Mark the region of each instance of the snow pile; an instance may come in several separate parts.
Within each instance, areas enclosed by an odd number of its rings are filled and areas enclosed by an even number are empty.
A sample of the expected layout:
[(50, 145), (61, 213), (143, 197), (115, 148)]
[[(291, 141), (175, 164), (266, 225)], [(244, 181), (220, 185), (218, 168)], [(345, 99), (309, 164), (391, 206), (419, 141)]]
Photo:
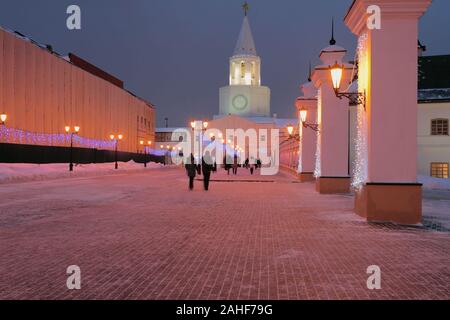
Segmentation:
[(423, 184), (423, 188), (426, 189), (450, 190), (450, 179), (445, 179), (429, 177), (430, 176), (419, 175), (418, 177), (418, 181)]
[(109, 174), (119, 172), (127, 172), (148, 169), (155, 169), (163, 167), (163, 164), (152, 163), (148, 163), (145, 169), (143, 164), (140, 164), (133, 161), (127, 162), (119, 162), (119, 170), (114, 170), (114, 163), (88, 164), (82, 164), (74, 165), (74, 171), (69, 173), (69, 164), (64, 163), (52, 164), (31, 164), (15, 163), (11, 164), (7, 163), (0, 163), (0, 183), (31, 181), (50, 179), (54, 179), (70, 177), (77, 177), (93, 175)]

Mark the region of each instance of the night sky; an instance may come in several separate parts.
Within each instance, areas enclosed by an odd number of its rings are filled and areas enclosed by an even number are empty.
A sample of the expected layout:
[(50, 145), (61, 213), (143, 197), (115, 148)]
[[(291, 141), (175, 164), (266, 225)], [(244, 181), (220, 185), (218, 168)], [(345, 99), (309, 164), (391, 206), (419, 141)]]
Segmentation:
[[(157, 109), (157, 126), (163, 126), (165, 117), (169, 118), (169, 126), (185, 126), (190, 118), (209, 118), (218, 113), (219, 87), (228, 85), (228, 58), (232, 55), (243, 18), (242, 0), (38, 0), (1, 0), (0, 13), (0, 26), (21, 32), (39, 42), (53, 45), (54, 50), (61, 54), (74, 53), (125, 81), (127, 89), (155, 104)], [(308, 61), (317, 64), (319, 51), (327, 45), (330, 38), (331, 18), (336, 17), (336, 43), (348, 49), (347, 61), (353, 59), (356, 39), (344, 25), (343, 18), (352, 0), (249, 0), (250, 8), (249, 17), (258, 52), (262, 60), (262, 84), (270, 87), (272, 91), (272, 112), (277, 112), (279, 117), (292, 117), (294, 113), (293, 101), (299, 94), (299, 85), (307, 80)], [(428, 48), (427, 55), (450, 54), (450, 27), (448, 16), (450, 9), (450, 0), (434, 0), (433, 4), (420, 23), (420, 39)], [(82, 31), (69, 31), (66, 27), (66, 7), (71, 4), (78, 4), (82, 10)]]

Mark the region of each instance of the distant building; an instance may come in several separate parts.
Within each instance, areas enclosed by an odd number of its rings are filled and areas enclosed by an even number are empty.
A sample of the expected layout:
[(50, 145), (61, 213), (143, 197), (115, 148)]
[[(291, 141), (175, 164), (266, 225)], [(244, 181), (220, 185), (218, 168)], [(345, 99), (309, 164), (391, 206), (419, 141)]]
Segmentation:
[(425, 56), (419, 57), (419, 81), (418, 104), (418, 173), (422, 175), (427, 175), (439, 178), (449, 178), (450, 150), (449, 122), (450, 118), (450, 55), (441, 55), (437, 56)]
[(187, 134), (179, 134), (182, 136), (177, 138), (179, 139), (174, 139), (172, 138), (173, 132), (177, 130), (184, 129), (188, 132), (189, 132), (189, 128), (156, 128), (155, 133), (155, 149), (160, 150), (170, 150), (182, 142), (187, 140)]

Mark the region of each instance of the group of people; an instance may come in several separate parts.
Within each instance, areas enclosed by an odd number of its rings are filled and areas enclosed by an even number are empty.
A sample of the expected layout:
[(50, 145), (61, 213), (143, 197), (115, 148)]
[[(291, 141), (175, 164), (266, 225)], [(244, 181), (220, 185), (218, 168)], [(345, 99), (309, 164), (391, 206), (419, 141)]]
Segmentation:
[(208, 150), (202, 158), (201, 164), (196, 164), (192, 153), (189, 158), (186, 162), (185, 167), (187, 174), (189, 178), (189, 189), (193, 191), (194, 185), (194, 180), (197, 174), (203, 174), (204, 189), (208, 192), (211, 173), (217, 171), (217, 164), (213, 160), (211, 156)]
[[(197, 174), (199, 175), (203, 174), (203, 179), (204, 189), (208, 192), (211, 173), (217, 171), (217, 163), (213, 160), (209, 151), (206, 151), (204, 156), (202, 158), (201, 163), (196, 164), (192, 153), (186, 161), (185, 166), (186, 172), (189, 178), (189, 189), (193, 191), (194, 185), (194, 180)], [(224, 168), (227, 172), (229, 176), (231, 168), (233, 174), (237, 176), (237, 172), (239, 165), (240, 167), (239, 160), (237, 154), (236, 153), (232, 159), (230, 155), (226, 155), (224, 158)], [(262, 164), (260, 160), (252, 157), (251, 160), (247, 158), (242, 166), (246, 169), (251, 171), (250, 172), (252, 176), (256, 169), (261, 168)]]

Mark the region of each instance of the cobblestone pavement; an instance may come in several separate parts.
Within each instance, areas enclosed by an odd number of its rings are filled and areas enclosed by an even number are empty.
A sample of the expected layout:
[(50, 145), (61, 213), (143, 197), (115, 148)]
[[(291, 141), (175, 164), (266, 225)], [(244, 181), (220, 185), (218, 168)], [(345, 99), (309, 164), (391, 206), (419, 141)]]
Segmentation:
[[(0, 186), (0, 298), (7, 299), (291, 299), (450, 299), (450, 233), (384, 224), (368, 224), (352, 212), (353, 198), (347, 195), (317, 195), (311, 183), (294, 183), (289, 176), (282, 174), (273, 178), (271, 182), (212, 182), (210, 192), (201, 191), (201, 183), (196, 180), (196, 189), (189, 193), (184, 172), (174, 167), (146, 172), (12, 184)], [(81, 269), (81, 290), (68, 290), (66, 286), (66, 267), (77, 264)], [(366, 268), (371, 265), (379, 265), (382, 273), (381, 290), (368, 290)]]

